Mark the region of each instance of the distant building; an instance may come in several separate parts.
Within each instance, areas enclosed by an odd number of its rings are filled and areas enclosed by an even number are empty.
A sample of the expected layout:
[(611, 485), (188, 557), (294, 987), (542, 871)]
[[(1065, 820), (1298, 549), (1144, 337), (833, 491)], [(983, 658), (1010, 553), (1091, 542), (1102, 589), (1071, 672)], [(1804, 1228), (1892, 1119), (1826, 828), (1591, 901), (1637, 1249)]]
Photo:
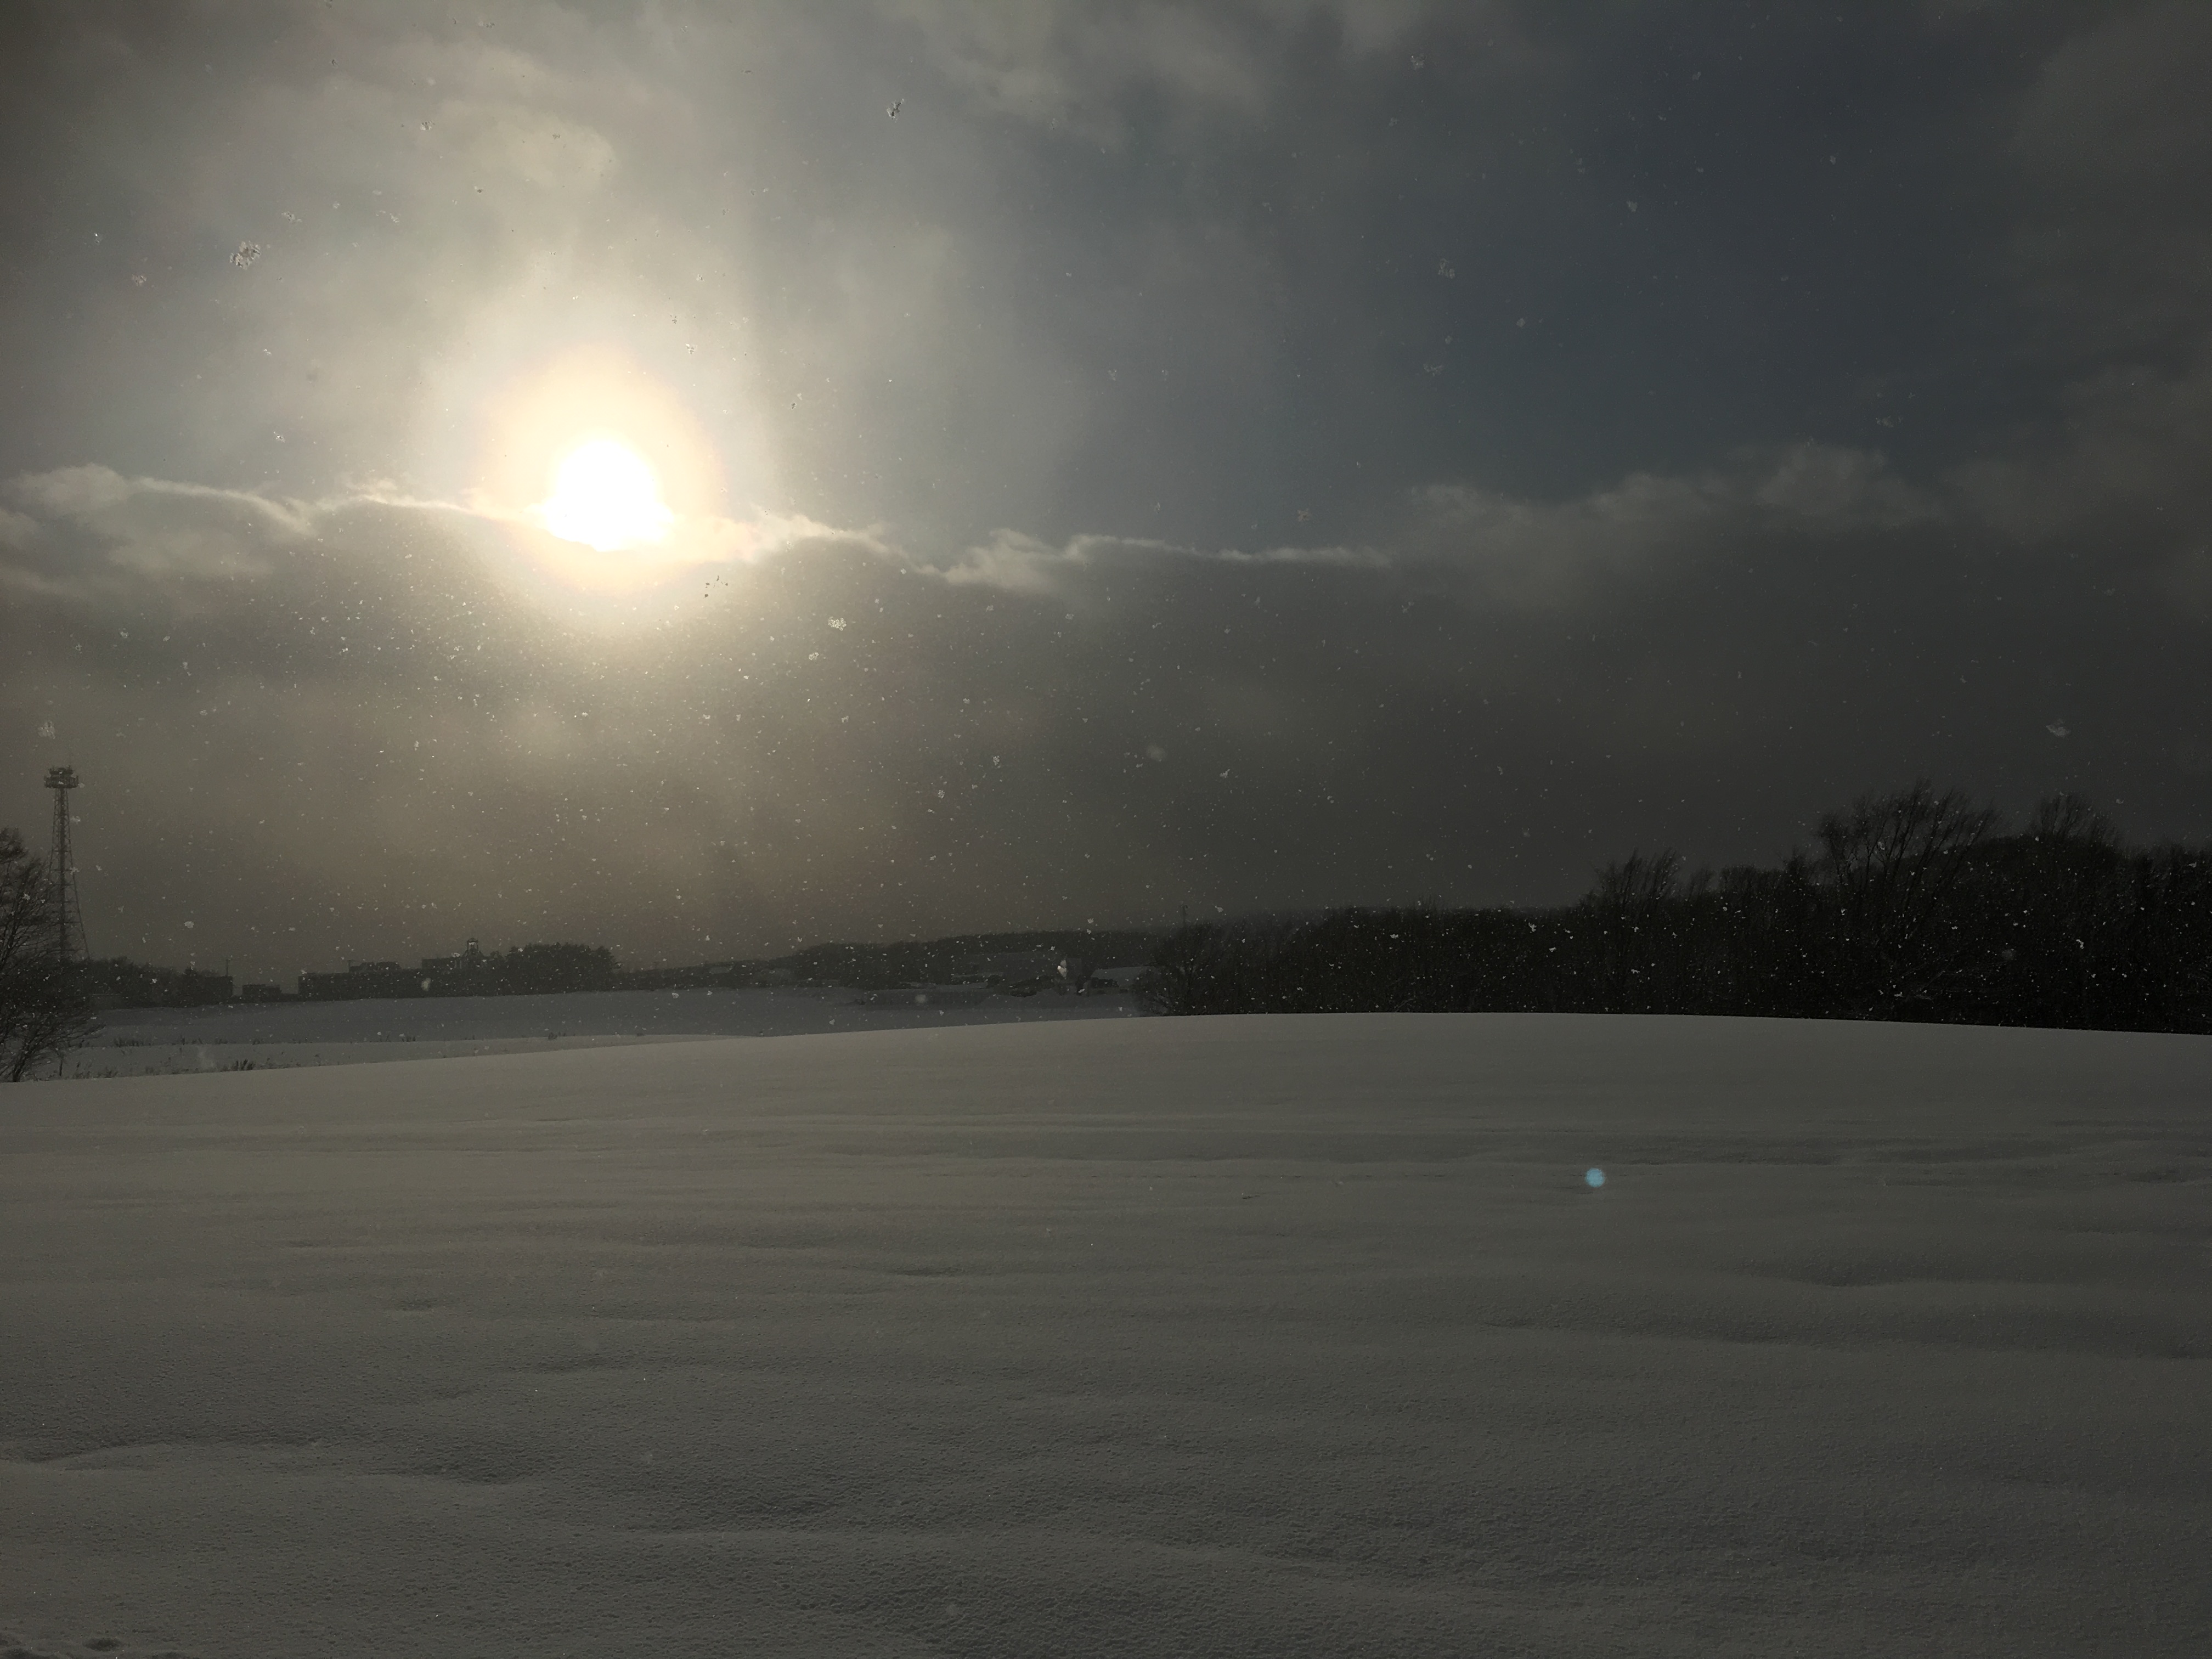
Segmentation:
[(615, 987), (617, 971), (611, 951), (605, 948), (560, 943), (514, 946), (501, 957), (487, 959), (488, 964), (495, 964), (500, 991), (520, 994), (609, 990)]
[(422, 975), (430, 981), (432, 994), (449, 994), (476, 988), (491, 975), (500, 964), (497, 957), (486, 957), (476, 939), (468, 939), (462, 952), (453, 956), (421, 959)]
[(235, 994), (233, 977), (228, 974), (207, 973), (187, 968), (176, 977), (182, 1006), (207, 1006), (233, 1000)]
[(279, 985), (264, 983), (248, 983), (240, 988), (239, 999), (246, 1003), (272, 1003), (287, 1000), (287, 995)]
[(425, 976), (393, 961), (349, 963), (343, 973), (301, 973), (299, 994), (301, 999), (330, 1000), (416, 996), (426, 994)]

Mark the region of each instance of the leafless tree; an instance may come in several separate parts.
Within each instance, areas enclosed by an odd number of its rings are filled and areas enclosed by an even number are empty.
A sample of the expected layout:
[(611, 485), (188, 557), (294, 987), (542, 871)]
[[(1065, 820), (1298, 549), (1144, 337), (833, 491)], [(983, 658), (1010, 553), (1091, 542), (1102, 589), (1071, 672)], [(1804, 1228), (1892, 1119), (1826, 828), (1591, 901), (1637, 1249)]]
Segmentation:
[(41, 860), (29, 854), (18, 831), (0, 827), (0, 1072), (11, 1082), (22, 1080), (50, 1060), (57, 1065), (94, 1029), (83, 988), (63, 953), (58, 914), (58, 896)]
[(2033, 812), (2026, 834), (2039, 842), (2074, 842), (2103, 848), (2117, 848), (2121, 842), (2118, 831), (2109, 820), (2081, 796), (2061, 793), (2040, 800)]
[(1904, 790), (1883, 796), (1863, 797), (1846, 811), (1828, 813), (1819, 823), (1820, 854), (1814, 870), (1832, 903), (1837, 963), (1850, 977), (1866, 1012), (1913, 996), (1949, 966), (1942, 937), (1948, 900), (1967, 870), (1970, 859), (1997, 828), (1996, 815), (1955, 790), (1939, 794), (1923, 779)]

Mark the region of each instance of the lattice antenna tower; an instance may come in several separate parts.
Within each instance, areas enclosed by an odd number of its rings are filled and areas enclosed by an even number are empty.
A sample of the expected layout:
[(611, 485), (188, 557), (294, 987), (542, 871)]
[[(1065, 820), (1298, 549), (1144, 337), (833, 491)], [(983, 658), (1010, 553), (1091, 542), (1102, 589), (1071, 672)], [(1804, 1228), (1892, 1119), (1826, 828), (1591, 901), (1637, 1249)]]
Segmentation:
[(57, 953), (61, 963), (67, 964), (88, 960), (88, 957), (70, 834), (71, 818), (70, 793), (79, 787), (79, 778), (72, 767), (58, 766), (49, 769), (45, 784), (54, 794), (50, 870), (57, 891)]

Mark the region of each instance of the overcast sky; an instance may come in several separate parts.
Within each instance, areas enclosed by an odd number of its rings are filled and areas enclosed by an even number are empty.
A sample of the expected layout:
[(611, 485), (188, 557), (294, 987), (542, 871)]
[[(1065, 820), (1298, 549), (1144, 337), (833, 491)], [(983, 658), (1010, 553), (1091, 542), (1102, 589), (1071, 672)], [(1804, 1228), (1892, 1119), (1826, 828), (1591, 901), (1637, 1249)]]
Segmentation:
[[(1824, 809), (1924, 774), (2015, 812), (2056, 789), (2086, 791), (2138, 840), (2212, 838), (2212, 374), (2206, 295), (2212, 273), (2212, 6), (1641, 4), (1390, 0), (884, 0), (847, 5), (202, 4), (25, 4), (1, 20), (0, 819), (45, 841), (46, 765), (77, 766), (81, 883), (93, 951), (266, 974), (556, 938), (609, 944), (629, 963), (772, 954), (803, 943), (1390, 901), (1558, 902), (1607, 860), (1665, 845), (1713, 866), (1780, 859)], [(653, 468), (653, 537), (605, 550), (557, 534), (562, 457), (597, 434)]]

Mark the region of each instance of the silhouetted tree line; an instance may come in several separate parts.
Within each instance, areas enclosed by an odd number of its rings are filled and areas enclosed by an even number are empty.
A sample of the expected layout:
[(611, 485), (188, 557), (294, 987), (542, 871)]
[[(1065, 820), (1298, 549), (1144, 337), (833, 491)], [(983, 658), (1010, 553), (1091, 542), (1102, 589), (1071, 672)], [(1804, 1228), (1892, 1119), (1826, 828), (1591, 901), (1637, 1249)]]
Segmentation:
[(544, 994), (614, 989), (619, 976), (611, 949), (574, 943), (550, 943), (513, 945), (505, 952), (487, 956), (484, 975), (472, 984), (465, 975), (456, 975), (445, 992), (449, 995), (473, 988), (481, 994)]
[(514, 945), (506, 951), (478, 952), (471, 941), (470, 951), (459, 956), (422, 959), (418, 969), (388, 961), (353, 963), (343, 971), (301, 973), (298, 987), (301, 1000), (314, 1000), (526, 994), (607, 990), (616, 988), (619, 975), (611, 950), (571, 942)]
[(93, 1025), (87, 988), (79, 966), (68, 961), (62, 947), (58, 893), (42, 861), (29, 854), (17, 831), (0, 827), (0, 1078), (19, 1082), (79, 1044)]
[(230, 1001), (234, 995), (234, 981), (228, 974), (204, 973), (192, 968), (179, 969), (137, 963), (125, 957), (91, 960), (82, 964), (81, 973), (96, 1006), (112, 1007), (188, 1007), (210, 1006)]
[(2106, 820), (2075, 796), (2045, 800), (2021, 831), (2006, 833), (1995, 812), (1923, 782), (1823, 817), (1813, 852), (1795, 852), (1781, 866), (1687, 873), (1673, 851), (1608, 866), (1578, 903), (1551, 910), (1345, 909), (1303, 921), (1184, 927), (1163, 944), (1138, 994), (1155, 1012), (1187, 1014), (1279, 1012), (1495, 1011), (1758, 1015), (2194, 1032), (2212, 1031), (2212, 850), (2179, 847), (2129, 849)]

